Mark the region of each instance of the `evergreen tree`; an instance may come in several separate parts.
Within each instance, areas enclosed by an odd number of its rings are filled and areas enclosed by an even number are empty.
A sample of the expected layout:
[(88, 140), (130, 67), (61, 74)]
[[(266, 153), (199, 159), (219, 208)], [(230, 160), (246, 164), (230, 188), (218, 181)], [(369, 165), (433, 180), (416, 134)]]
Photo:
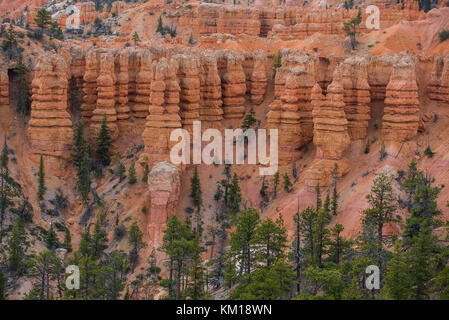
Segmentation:
[(94, 226), (94, 228), (90, 245), (91, 247), (91, 254), (93, 259), (100, 259), (102, 256), (105, 249), (107, 249), (108, 245), (107, 233), (102, 227), (100, 219), (97, 216), (97, 220)]
[(128, 170), (128, 183), (131, 185), (135, 184), (137, 181), (135, 166), (135, 162), (133, 160)]
[(330, 208), (333, 215), (337, 215), (338, 205), (338, 201), (339, 195), (337, 191), (338, 171), (338, 165), (339, 164), (335, 163), (332, 173), (332, 185), (333, 191), (332, 196), (332, 200), (330, 204)]
[(316, 228), (315, 228), (317, 216), (316, 212), (311, 207), (307, 207), (301, 214), (301, 230), (304, 240), (304, 254), (308, 264), (315, 264), (316, 260), (316, 244), (315, 242), (316, 238), (315, 234)]
[(325, 201), (323, 205), (323, 210), (328, 213), (330, 213), (330, 187), (327, 191)]
[(135, 47), (137, 44), (138, 41), (139, 43), (140, 39), (140, 38), (137, 32), (135, 32), (132, 37), (132, 39), (134, 42)]
[(37, 26), (41, 29), (41, 33), (43, 34), (46, 28), (47, 29), (51, 24), (51, 13), (49, 12), (44, 8), (41, 9), (37, 11), (36, 17), (34, 20)]
[(407, 206), (410, 211), (413, 196), (416, 192), (417, 187), (419, 180), (419, 171), (417, 167), (417, 163), (415, 161), (411, 161), (409, 165), (408, 166), (407, 176), (402, 185), (402, 189), (406, 192), (407, 196)]
[(259, 213), (254, 208), (249, 208), (236, 217), (237, 220), (236, 231), (231, 233), (230, 246), (231, 244), (231, 254), (239, 263), (239, 274), (245, 274), (249, 275), (256, 262), (254, 250), (257, 237), (257, 227), (259, 223)]
[(91, 185), (90, 170), (90, 161), (88, 155), (88, 149), (87, 144), (84, 138), (84, 125), (82, 121), (76, 123), (74, 130), (73, 149), (73, 155), (72, 157), (74, 166), (77, 168), (77, 189), (80, 193), (83, 201), (87, 203)]
[(2, 300), (6, 300), (7, 296), (7, 279), (3, 272), (2, 268), (0, 268), (0, 301)]
[(13, 201), (15, 197), (19, 196), (21, 193), (21, 188), (19, 184), (15, 182), (13, 178), (10, 176), (9, 171), (8, 165), (9, 161), (9, 152), (5, 136), (5, 141), (0, 157), (0, 244), (3, 236), (3, 225), (6, 213), (9, 209), (13, 207), (14, 203)]
[(238, 174), (234, 173), (229, 189), (227, 205), (229, 209), (232, 214), (237, 214), (240, 210), (240, 206), (242, 198), (241, 197), (241, 191), (239, 183), (239, 179)]
[(45, 175), (44, 168), (43, 157), (41, 154), (40, 161), (40, 162), (38, 174), (38, 193), (37, 191), (38, 199), (42, 201), (46, 191), (45, 180)]
[(314, 230), (316, 253), (316, 260), (317, 264), (321, 269), (323, 266), (323, 258), (327, 253), (327, 247), (330, 243), (330, 230), (326, 228), (329, 223), (329, 216), (324, 210), (320, 210), (316, 212), (315, 225), (313, 226)]
[(47, 249), (54, 251), (55, 249), (59, 247), (59, 241), (58, 241), (56, 233), (54, 231), (53, 226), (51, 223), (49, 229), (46, 233), (45, 240), (45, 242)]
[(402, 252), (401, 244), (400, 240), (396, 240), (394, 244), (394, 248), (392, 257), (386, 266), (385, 283), (384, 287), (382, 288), (382, 292), (387, 296), (385, 297), (395, 300), (405, 300), (409, 298), (411, 287), (411, 283), (410, 272), (413, 271), (408, 268), (406, 256), (404, 252)]
[(294, 158), (292, 160), (292, 177), (294, 178), (294, 182), (297, 182), (297, 173), (296, 162)]
[(201, 185), (199, 176), (198, 172), (198, 168), (199, 167), (195, 166), (193, 177), (191, 179), (191, 191), (190, 196), (193, 200), (194, 207), (195, 207), (197, 211), (200, 211), (202, 203), (202, 196)]
[(111, 139), (109, 128), (107, 124), (107, 119), (106, 114), (104, 114), (101, 125), (99, 133), (96, 139), (96, 156), (101, 165), (105, 167), (111, 163), (110, 152), (110, 148), (112, 144), (112, 137)]
[(394, 214), (396, 210), (396, 197), (392, 189), (391, 178), (382, 172), (374, 179), (371, 191), (366, 197), (370, 206), (370, 208), (363, 211), (363, 218), (362, 223), (366, 224), (366, 223), (374, 225), (377, 235), (376, 244), (376, 260), (378, 265), (381, 270), (384, 263), (383, 245), (385, 241), (385, 237), (383, 233), (383, 228), (384, 224), (395, 221)]
[(360, 25), (362, 21), (361, 11), (359, 8), (358, 14), (357, 16), (353, 18), (348, 21), (343, 22), (344, 25), (343, 30), (346, 34), (346, 35), (350, 37), (352, 50), (355, 50), (357, 45), (356, 35), (358, 26)]
[(140, 249), (144, 246), (143, 240), (143, 234), (138, 225), (136, 221), (130, 226), (128, 241), (131, 247), (130, 256), (130, 262), (131, 272), (133, 272), (138, 261), (138, 253)]
[(147, 183), (148, 181), (149, 170), (149, 166), (147, 162), (148, 161), (145, 161), (144, 168), (143, 176), (142, 178), (142, 182)]
[(186, 289), (186, 293), (191, 299), (195, 300), (199, 300), (205, 296), (205, 292), (204, 287), (206, 279), (205, 278), (205, 267), (203, 266), (202, 253), (204, 252), (204, 248), (200, 244), (200, 239), (198, 235), (196, 235), (192, 243), (191, 261), (189, 265), (189, 273), (188, 271), (189, 282)]
[(70, 231), (68, 228), (66, 228), (65, 233), (64, 239), (63, 246), (68, 252), (72, 252), (71, 238)]
[(278, 51), (274, 57), (273, 70), (273, 79), (275, 78), (277, 71), (282, 65), (282, 54), (280, 50), (278, 50)]
[(280, 181), (280, 176), (279, 171), (276, 171), (275, 175), (274, 173), (273, 188), (273, 199), (275, 199), (277, 195), (277, 188)]
[(269, 199), (267, 191), (268, 187), (265, 183), (265, 175), (262, 180), (262, 183), (260, 191), (260, 195), (262, 199), (262, 206), (266, 206), (264, 205), (269, 202)]
[(250, 129), (257, 121), (255, 117), (255, 113), (256, 114), (253, 108), (251, 108), (249, 112), (245, 117), (242, 124), (241, 128), (244, 130)]
[(284, 251), (287, 246), (286, 242), (287, 242), (286, 230), (284, 226), (284, 222), (281, 214), (278, 219), (274, 222), (269, 218), (261, 222), (256, 231), (256, 238), (255, 240), (259, 248), (256, 259), (268, 267), (274, 264), (276, 260), (282, 258)]
[(346, 240), (342, 237), (341, 233), (344, 229), (343, 225), (337, 223), (334, 227), (330, 229), (330, 233), (331, 239), (329, 249), (329, 253), (328, 257), (330, 261), (338, 265), (342, 262), (345, 257), (345, 253), (350, 246), (350, 242)]
[(53, 285), (52, 279), (59, 273), (61, 273), (61, 262), (52, 251), (46, 250), (41, 252), (37, 255), (30, 258), (27, 262), (27, 269), (32, 277), (36, 279), (34, 286), (36, 290), (37, 298), (40, 300), (51, 300), (53, 297), (52, 291)]
[(157, 34), (158, 32), (162, 34), (163, 36), (164, 32), (164, 27), (162, 21), (162, 17), (161, 15), (158, 19), (158, 25), (156, 31)]
[(8, 255), (8, 266), (10, 270), (15, 271), (19, 275), (23, 274), (24, 268), (25, 251), (26, 239), (26, 235), (24, 225), (21, 219), (17, 219), (14, 224), (8, 243), (7, 249)]
[(284, 179), (284, 191), (288, 192), (289, 194), (292, 190), (292, 184), (286, 172), (283, 177)]
[(129, 269), (128, 261), (125, 253), (118, 251), (114, 251), (110, 253), (110, 254), (104, 266), (102, 266), (100, 275), (102, 278), (102, 283), (100, 287), (104, 294), (105, 299), (110, 300), (118, 300), (122, 291), (124, 290), (126, 282), (126, 274), (128, 273)]
[(315, 187), (316, 199), (316, 209), (317, 211), (321, 209), (322, 204), (321, 195), (320, 186), (319, 181)]

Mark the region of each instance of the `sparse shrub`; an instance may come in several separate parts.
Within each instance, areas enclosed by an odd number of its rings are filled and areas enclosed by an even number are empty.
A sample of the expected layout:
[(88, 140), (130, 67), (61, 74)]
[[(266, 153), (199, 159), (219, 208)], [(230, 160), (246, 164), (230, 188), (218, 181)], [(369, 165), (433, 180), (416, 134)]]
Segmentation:
[(365, 154), (369, 154), (370, 150), (370, 146), (369, 139), (366, 144), (364, 152)]
[(449, 39), (449, 30), (443, 29), (443, 30), (438, 33), (438, 35), (441, 43), (442, 42), (446, 40)]
[(386, 151), (384, 142), (382, 142), (380, 152), (379, 150), (380, 156), (380, 161), (383, 161), (387, 155), (387, 152)]
[(432, 158), (435, 153), (432, 151), (430, 145), (428, 145), (424, 152), (424, 155), (429, 156), (427, 157)]

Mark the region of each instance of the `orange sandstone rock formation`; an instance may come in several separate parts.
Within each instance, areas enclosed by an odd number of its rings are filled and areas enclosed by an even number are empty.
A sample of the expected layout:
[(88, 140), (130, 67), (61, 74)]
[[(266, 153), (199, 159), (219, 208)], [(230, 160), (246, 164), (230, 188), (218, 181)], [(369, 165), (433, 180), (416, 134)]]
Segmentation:
[(254, 104), (258, 105), (262, 103), (266, 92), (267, 84), (267, 58), (264, 52), (259, 50), (253, 53), (253, 67), (251, 76), (250, 80), (250, 84), (251, 102)]
[(151, 86), (151, 65), (152, 61), (150, 51), (143, 50), (138, 53), (140, 64), (140, 69), (136, 76), (136, 92), (135, 103), (132, 107), (134, 117), (139, 118), (145, 118), (148, 114), (148, 107), (150, 102)]
[(387, 86), (386, 91), (384, 114), (382, 121), (382, 132), (385, 140), (400, 142), (408, 140), (414, 137), (417, 133), (419, 122), (419, 99), (415, 68), (416, 58), (408, 54), (399, 56), (398, 60), (394, 65), (390, 80)]
[(207, 52), (203, 52), (200, 57), (201, 65), (200, 84), (201, 88), (200, 103), (200, 120), (205, 122), (202, 126), (202, 128), (212, 127), (213, 128), (217, 128), (221, 127), (221, 122), (223, 118), (222, 101), (221, 96), (222, 98), (221, 80), (218, 73), (217, 60), (214, 54)]
[(175, 166), (167, 162), (159, 162), (153, 166), (148, 176), (148, 185), (150, 206), (149, 207), (147, 231), (148, 229), (149, 249), (153, 248), (156, 249), (162, 246), (163, 235), (168, 219), (175, 213), (180, 193), (180, 170)]
[(243, 57), (239, 54), (233, 51), (226, 51), (222, 53), (222, 57), (226, 62), (226, 71), (222, 78), (223, 109), (225, 119), (242, 119), (245, 113), (245, 109), (246, 77), (242, 67)]
[(370, 87), (368, 83), (367, 67), (368, 63), (366, 58), (357, 56), (346, 59), (340, 66), (342, 74), (342, 81), (344, 92), (345, 113), (348, 121), (348, 130), (351, 140), (365, 139), (367, 132), (368, 122), (370, 118), (370, 109), (368, 105), (370, 102)]
[[(72, 122), (67, 111), (67, 90), (68, 86), (67, 73), (67, 64), (61, 56), (56, 55), (42, 55), (34, 66), (34, 78), (31, 85), (32, 91), (31, 115), (28, 125), (28, 134), (31, 154), (38, 156), (43, 155), (46, 163), (52, 169), (59, 169), (66, 159), (70, 157), (70, 152), (73, 136)], [(32, 158), (38, 162), (39, 157)]]
[(179, 99), (180, 88), (176, 78), (176, 61), (163, 58), (158, 62), (154, 61), (151, 67), (151, 73), (152, 77), (151, 84), (151, 95), (150, 100), (149, 113), (142, 137), (145, 145), (145, 149), (140, 161), (147, 157), (151, 168), (155, 163), (168, 160), (170, 149), (176, 142), (170, 142), (170, 135), (172, 130), (181, 127), (181, 119), (179, 115), (180, 108), (179, 107), (180, 97)]
[(444, 56), (438, 55), (434, 58), (434, 62), (430, 81), (428, 87), (428, 94), (429, 98), (433, 100), (445, 102), (449, 102), (449, 54)]
[(118, 68), (115, 70), (118, 71), (116, 82), (116, 93), (117, 101), (116, 108), (118, 124), (120, 126), (125, 123), (130, 117), (130, 109), (128, 103), (129, 99), (128, 98), (129, 71), (130, 49), (122, 49), (119, 53), (116, 58), (116, 65), (118, 62)]
[(96, 108), (93, 110), (91, 120), (91, 129), (94, 137), (97, 135), (103, 119), (106, 115), (106, 120), (112, 137), (115, 138), (118, 136), (117, 118), (117, 112), (115, 108), (115, 88), (114, 65), (114, 55), (109, 52), (99, 54), (100, 62), (99, 75), (97, 78), (97, 93)]

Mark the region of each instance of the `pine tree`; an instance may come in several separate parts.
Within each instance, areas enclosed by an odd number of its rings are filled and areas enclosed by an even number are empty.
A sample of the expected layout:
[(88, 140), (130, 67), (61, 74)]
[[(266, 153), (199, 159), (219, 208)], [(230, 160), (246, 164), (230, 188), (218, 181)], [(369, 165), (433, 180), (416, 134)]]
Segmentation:
[(236, 231), (231, 234), (230, 244), (231, 246), (231, 255), (236, 258), (239, 263), (240, 268), (239, 273), (249, 275), (256, 262), (254, 249), (257, 235), (257, 227), (259, 223), (259, 213), (254, 208), (249, 208), (238, 216), (237, 219)]
[(352, 50), (355, 50), (357, 45), (356, 35), (357, 33), (357, 28), (360, 24), (362, 21), (361, 11), (359, 8), (358, 14), (357, 16), (353, 18), (348, 21), (343, 22), (344, 25), (343, 30), (346, 34), (346, 35), (350, 37), (351, 41)]
[(292, 184), (286, 172), (283, 177), (284, 179), (284, 191), (288, 192), (289, 194), (292, 190)]
[(316, 209), (317, 211), (321, 209), (322, 204), (321, 195), (320, 186), (319, 181), (315, 187), (316, 199)]
[(149, 170), (149, 166), (147, 162), (147, 161), (146, 159), (144, 166), (144, 170), (142, 180), (142, 182), (147, 183), (148, 181)]
[(371, 191), (366, 197), (370, 206), (370, 208), (363, 211), (364, 216), (362, 222), (364, 224), (373, 224), (376, 230), (377, 235), (376, 244), (376, 260), (379, 267), (383, 272), (382, 267), (384, 265), (383, 250), (383, 243), (386, 241), (383, 233), (383, 228), (384, 224), (395, 221), (394, 214), (396, 210), (396, 197), (392, 189), (391, 178), (382, 172), (374, 179)]
[(205, 293), (204, 289), (205, 281), (205, 268), (203, 265), (202, 253), (204, 252), (204, 248), (200, 244), (200, 239), (198, 235), (196, 235), (192, 243), (192, 251), (190, 261), (191, 259), (188, 269), (189, 283), (187, 284), (186, 293), (192, 300), (198, 300), (204, 297)]
[(107, 119), (106, 114), (104, 114), (101, 125), (99, 133), (96, 139), (96, 156), (101, 165), (105, 167), (111, 163), (110, 152), (110, 148), (112, 144), (112, 137), (111, 139), (109, 128), (107, 124)]
[(282, 65), (282, 54), (280, 50), (278, 50), (278, 51), (274, 57), (273, 70), (273, 79), (275, 78), (277, 71)]
[(249, 112), (245, 117), (242, 124), (241, 128), (244, 130), (250, 129), (257, 121), (255, 117), (255, 113), (256, 114), (253, 108), (251, 108)]
[(69, 228), (66, 228), (65, 233), (64, 239), (63, 246), (68, 252), (72, 252), (71, 237)]
[(97, 216), (97, 220), (94, 226), (94, 228), (91, 241), (91, 254), (93, 259), (100, 259), (102, 256), (105, 249), (107, 249), (108, 245), (107, 233), (102, 227), (101, 222), (101, 218), (100, 220)]
[(275, 199), (277, 195), (277, 188), (280, 181), (280, 176), (279, 171), (276, 171), (275, 175), (274, 173), (273, 188), (273, 199)]
[(338, 205), (338, 201), (339, 195), (337, 191), (338, 171), (338, 165), (339, 164), (335, 163), (334, 168), (332, 172), (332, 188), (333, 186), (332, 200), (330, 204), (330, 208), (333, 215), (337, 215)]
[(48, 300), (52, 299), (52, 283), (51, 279), (61, 272), (61, 263), (60, 261), (53, 252), (49, 250), (46, 250), (41, 252), (27, 261), (27, 269), (30, 275), (37, 280), (34, 284), (34, 286), (36, 289), (37, 298), (40, 300)]
[(43, 157), (41, 154), (40, 161), (40, 162), (38, 174), (38, 193), (37, 191), (38, 199), (42, 201), (46, 191), (45, 180), (45, 175), (44, 168)]
[(232, 214), (237, 214), (240, 210), (240, 206), (242, 198), (241, 197), (241, 191), (239, 183), (239, 179), (238, 174), (234, 173), (231, 183), (229, 187), (229, 191), (227, 205), (229, 209)]
[(195, 207), (197, 211), (200, 211), (202, 203), (202, 196), (201, 185), (199, 176), (198, 172), (198, 168), (199, 167), (195, 166), (193, 177), (191, 179), (191, 191), (190, 196), (193, 200), (194, 207)]
[(267, 191), (268, 187), (265, 183), (265, 175), (262, 180), (262, 183), (260, 191), (260, 195), (262, 199), (262, 206), (266, 206), (264, 205), (269, 202), (269, 199)]
[(411, 271), (407, 264), (406, 256), (404, 252), (402, 252), (401, 244), (400, 240), (396, 240), (394, 244), (394, 248), (392, 258), (388, 263), (386, 267), (385, 282), (382, 292), (389, 298), (395, 300), (408, 300), (411, 288), (411, 280), (410, 275)]
[(416, 191), (419, 179), (419, 171), (417, 167), (417, 164), (413, 159), (408, 166), (407, 176), (403, 183), (401, 187), (406, 193), (408, 198), (407, 199), (407, 205), (409, 209), (410, 210), (412, 199)]
[(255, 241), (259, 248), (256, 259), (268, 267), (274, 265), (275, 261), (279, 259), (284, 257), (284, 251), (287, 246), (287, 239), (286, 230), (282, 216), (281, 214), (278, 219), (274, 222), (269, 218), (265, 219), (261, 223), (257, 228), (256, 233), (256, 237)]
[(36, 17), (34, 20), (36, 24), (41, 30), (42, 34), (48, 26), (51, 25), (51, 13), (49, 12), (44, 8), (41, 9), (37, 11)]
[(135, 162), (133, 160), (128, 170), (128, 183), (131, 185), (135, 184), (137, 181), (135, 166)]
[(14, 271), (19, 275), (23, 273), (24, 269), (23, 265), (25, 257), (25, 249), (26, 235), (24, 225), (21, 219), (17, 219), (14, 224), (8, 243), (7, 249), (8, 255), (8, 266), (10, 270)]
[(5, 141), (0, 157), (0, 244), (3, 236), (3, 225), (6, 213), (14, 204), (13, 199), (18, 196), (22, 194), (20, 185), (14, 181), (14, 179), (10, 176), (8, 167), (9, 161), (9, 152), (5, 136)]
[(4, 274), (2, 268), (0, 268), (0, 301), (2, 300), (6, 300), (7, 296), (7, 279)]
[(157, 34), (158, 32), (162, 34), (163, 36), (164, 32), (164, 27), (162, 21), (162, 17), (161, 15), (158, 19), (158, 25), (156, 31)]
[(304, 240), (304, 253), (308, 260), (307, 259), (308, 264), (315, 264), (316, 260), (316, 245), (315, 241), (316, 239), (315, 232), (316, 228), (315, 227), (317, 216), (316, 212), (311, 207), (307, 207), (301, 214), (301, 230)]
[(138, 41), (139, 43), (140, 39), (140, 38), (137, 32), (135, 32), (132, 37), (132, 39), (134, 42), (135, 47), (137, 44)]
[(330, 212), (330, 189), (329, 187), (326, 193), (326, 196), (325, 201), (323, 205), (323, 210), (329, 214)]
[(316, 212), (316, 216), (314, 228), (314, 232), (316, 247), (316, 260), (318, 267), (323, 268), (323, 258), (327, 253), (327, 248), (330, 243), (330, 232), (327, 226), (330, 220), (328, 214), (324, 210), (320, 210)]
[(144, 246), (144, 244), (142, 240), (143, 238), (143, 234), (138, 225), (136, 221), (130, 226), (128, 241), (131, 247), (130, 256), (130, 262), (131, 272), (133, 272), (138, 261), (138, 253), (140, 249)]
[(53, 251), (55, 249), (59, 247), (59, 243), (55, 231), (54, 233), (53, 224), (50, 224), (50, 227), (46, 234), (45, 238), (45, 242), (46, 246), (48, 249)]

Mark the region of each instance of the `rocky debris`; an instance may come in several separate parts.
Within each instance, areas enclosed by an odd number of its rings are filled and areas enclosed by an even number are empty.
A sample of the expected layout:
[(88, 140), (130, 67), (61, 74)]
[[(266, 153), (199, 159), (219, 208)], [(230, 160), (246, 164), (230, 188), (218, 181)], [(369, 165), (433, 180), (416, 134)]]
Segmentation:
[(175, 213), (180, 193), (180, 169), (173, 165), (164, 161), (154, 165), (148, 176), (148, 184), (150, 207), (149, 205), (148, 223), (147, 227), (149, 238), (149, 249), (154, 248), (156, 249), (162, 246), (163, 232), (166, 227), (168, 219)]
[(72, 144), (73, 134), (72, 123), (70, 115), (67, 111), (67, 90), (68, 86), (67, 71), (67, 64), (61, 56), (54, 54), (46, 54), (40, 56), (33, 70), (34, 74), (34, 78), (31, 84), (32, 96), (31, 113), (27, 131), (29, 139), (31, 153), (36, 156), (31, 158), (38, 162), (41, 154), (45, 157), (46, 167), (48, 167), (52, 170), (61, 169), (64, 162), (58, 161), (70, 158), (70, 152)]
[(200, 120), (206, 122), (201, 127), (209, 127), (216, 128), (221, 127), (221, 122), (223, 118), (223, 112), (222, 107), (223, 103), (221, 97), (222, 97), (221, 80), (218, 73), (217, 60), (214, 54), (207, 52), (203, 52), (200, 57), (200, 65), (201, 69), (200, 78), (200, 84), (201, 88), (200, 93)]
[(225, 119), (240, 119), (244, 117), (245, 109), (246, 79), (242, 64), (244, 59), (243, 56), (233, 51), (226, 50), (226, 51), (220, 53), (220, 59), (224, 59), (226, 66), (225, 72), (222, 78), (223, 109)]
[(171, 131), (181, 127), (181, 119), (179, 115), (180, 88), (176, 78), (176, 61), (162, 58), (159, 62), (154, 61), (151, 67), (151, 93), (149, 110), (149, 114), (146, 119), (145, 129), (142, 135), (145, 147), (145, 149), (140, 159), (141, 162), (147, 157), (151, 168), (155, 163), (163, 161), (168, 161), (170, 149), (177, 142), (171, 142), (170, 137)]
[(340, 68), (342, 75), (342, 81), (344, 92), (345, 113), (348, 121), (348, 130), (351, 140), (355, 140), (364, 139), (367, 134), (368, 122), (370, 118), (370, 109), (368, 105), (371, 101), (370, 96), (370, 87), (368, 83), (367, 67), (368, 63), (366, 58), (357, 56), (346, 59), (342, 64)]
[(100, 58), (100, 64), (99, 75), (97, 78), (97, 97), (95, 110), (92, 112), (91, 123), (92, 137), (97, 135), (104, 117), (106, 115), (107, 124), (110, 131), (111, 137), (115, 138), (118, 136), (117, 117), (117, 113), (115, 107), (115, 88), (114, 65), (114, 57), (112, 53), (106, 52), (108, 53), (101, 53)]
[(416, 57), (406, 54), (397, 56), (397, 61), (393, 66), (391, 77), (386, 89), (386, 93), (384, 113), (382, 120), (382, 132), (385, 140), (390, 141), (402, 142), (413, 138), (417, 133), (419, 121), (419, 97), (415, 71)]
[(260, 50), (253, 53), (253, 66), (251, 75), (250, 80), (250, 86), (251, 102), (257, 105), (261, 104), (263, 102), (266, 91), (267, 85), (267, 58), (264, 52)]
[(148, 107), (150, 102), (151, 86), (151, 68), (152, 60), (151, 53), (146, 50), (138, 51), (138, 55), (140, 63), (140, 69), (136, 76), (136, 93), (135, 102), (132, 108), (133, 113), (134, 117), (139, 118), (145, 118), (148, 114)]
[(445, 102), (449, 102), (449, 54), (445, 55), (439, 55), (435, 56), (430, 81), (427, 89), (429, 98), (433, 100)]

